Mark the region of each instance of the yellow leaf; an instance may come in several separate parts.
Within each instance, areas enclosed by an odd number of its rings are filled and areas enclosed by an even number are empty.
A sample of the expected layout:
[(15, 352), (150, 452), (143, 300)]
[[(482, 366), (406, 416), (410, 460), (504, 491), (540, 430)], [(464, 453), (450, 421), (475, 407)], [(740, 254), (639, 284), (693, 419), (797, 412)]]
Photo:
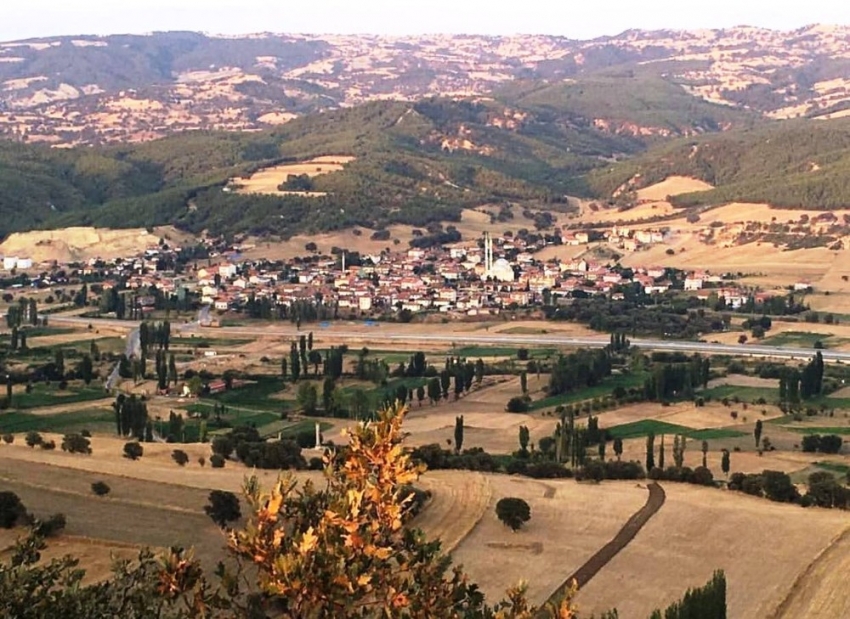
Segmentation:
[(300, 554), (304, 555), (310, 552), (316, 548), (318, 542), (318, 538), (315, 534), (312, 526), (303, 534), (299, 549)]

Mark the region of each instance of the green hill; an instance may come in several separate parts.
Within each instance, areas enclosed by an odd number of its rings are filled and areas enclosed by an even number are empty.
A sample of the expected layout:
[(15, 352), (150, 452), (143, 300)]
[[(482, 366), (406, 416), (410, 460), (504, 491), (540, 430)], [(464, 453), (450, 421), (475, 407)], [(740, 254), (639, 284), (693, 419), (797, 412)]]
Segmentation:
[(672, 175), (692, 176), (715, 185), (715, 190), (677, 196), (672, 202), (678, 206), (706, 206), (738, 201), (767, 203), (778, 208), (792, 208), (799, 207), (826, 210), (850, 207), (850, 118), (829, 121), (811, 120), (779, 121), (752, 129), (705, 136), (695, 139), (680, 140), (657, 146), (640, 156), (604, 169), (591, 171), (585, 180), (597, 197), (608, 198), (625, 183), (639, 176), (634, 188), (650, 185)]
[[(433, 99), (417, 103), (381, 102), (302, 117), (271, 131), (255, 133), (223, 133), (191, 132), (148, 143), (106, 148), (61, 150), (9, 144), (0, 146), (0, 232), (39, 227), (56, 227), (76, 224), (120, 227), (174, 224), (191, 231), (272, 233), (287, 236), (297, 232), (335, 229), (355, 225), (378, 227), (397, 222), (423, 226), (432, 221), (458, 221), (462, 208), (492, 201), (519, 201), (531, 207), (565, 208), (565, 195), (587, 193), (583, 175), (617, 153), (634, 153), (643, 147), (638, 141), (529, 114), (519, 126), (508, 129), (495, 126), (506, 113), (500, 104)], [(344, 171), (315, 178), (315, 190), (328, 193), (325, 197), (239, 195), (222, 191), (228, 179), (277, 163), (300, 160), (326, 154), (350, 154), (357, 157)]]

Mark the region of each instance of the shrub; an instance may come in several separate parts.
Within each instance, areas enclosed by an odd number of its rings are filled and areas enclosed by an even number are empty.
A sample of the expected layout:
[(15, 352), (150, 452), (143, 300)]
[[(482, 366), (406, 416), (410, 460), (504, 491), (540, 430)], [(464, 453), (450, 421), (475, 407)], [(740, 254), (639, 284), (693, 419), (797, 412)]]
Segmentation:
[[(204, 508), (205, 513), (218, 525), (223, 528), (230, 522), (237, 520), (241, 517), (241, 512), (239, 499), (234, 493), (220, 490), (214, 490), (210, 492), (208, 503)], [(223, 457), (221, 460), (223, 466)]]
[(643, 465), (639, 462), (633, 461), (626, 462), (626, 461), (609, 460), (604, 463), (604, 469), (605, 479), (616, 480), (631, 480), (644, 479), (646, 475)]
[(525, 474), (530, 477), (540, 479), (546, 479), (567, 478), (572, 477), (572, 471), (561, 464), (553, 461), (541, 461), (528, 464), (525, 470)]
[(511, 497), (507, 497), (499, 500), (496, 505), (496, 514), (500, 521), (514, 531), (516, 531), (522, 527), (524, 523), (530, 520), (531, 514), (530, 507), (527, 502), (519, 498)]
[(601, 482), (605, 477), (605, 472), (603, 462), (596, 460), (590, 460), (581, 468), (576, 472), (576, 479), (579, 481), (586, 481)]
[(104, 481), (98, 481), (91, 484), (91, 488), (93, 493), (98, 496), (104, 496), (108, 494), (112, 490)]
[(11, 444), (13, 443), (15, 438), (14, 435), (13, 435), (9, 433), (5, 433), (2, 438), (5, 443), (7, 444)]
[(80, 434), (82, 434), (80, 435), (87, 438), (91, 438), (91, 434), (89, 430), (85, 429), (83, 429)]
[(709, 469), (701, 466), (696, 468), (693, 472), (693, 483), (700, 485), (709, 486), (713, 485), (713, 475)]
[(184, 466), (189, 462), (189, 458), (185, 451), (177, 449), (172, 452), (171, 456), (174, 462), (176, 462), (180, 467)]
[(36, 523), (35, 529), (37, 534), (43, 537), (52, 537), (60, 533), (66, 526), (66, 516), (61, 513), (56, 513), (45, 520), (41, 522)]
[(515, 474), (523, 475), (526, 473), (527, 467), (527, 463), (525, 460), (518, 458), (512, 458), (507, 464), (505, 468), (506, 472), (511, 475), (517, 475)]
[(506, 411), (514, 413), (523, 413), (529, 411), (529, 402), (527, 397), (516, 396), (511, 398), (508, 402), (506, 406)]
[(61, 446), (62, 450), (71, 453), (91, 454), (92, 452), (89, 439), (86, 438), (79, 434), (69, 434), (64, 436)]
[(10, 529), (23, 520), (26, 515), (26, 511), (19, 497), (14, 492), (8, 491), (0, 491), (0, 528)]
[(37, 432), (31, 431), (27, 433), (25, 440), (26, 444), (31, 448), (42, 444), (43, 440), (42, 436)]
[(50, 441), (46, 441), (41, 443), (40, 447), (44, 450), (55, 450), (56, 446), (56, 445), (55, 441), (51, 440)]
[(225, 459), (221, 455), (217, 454), (212, 454), (209, 459), (211, 467), (216, 468), (224, 468), (225, 464)]
[(308, 469), (318, 471), (323, 470), (324, 466), (323, 458), (315, 456), (311, 457), (308, 463)]
[(206, 459), (202, 456), (197, 460), (200, 467), (204, 467), (206, 463)]
[(123, 448), (124, 457), (135, 461), (143, 456), (144, 450), (141, 444), (135, 441), (126, 442)]

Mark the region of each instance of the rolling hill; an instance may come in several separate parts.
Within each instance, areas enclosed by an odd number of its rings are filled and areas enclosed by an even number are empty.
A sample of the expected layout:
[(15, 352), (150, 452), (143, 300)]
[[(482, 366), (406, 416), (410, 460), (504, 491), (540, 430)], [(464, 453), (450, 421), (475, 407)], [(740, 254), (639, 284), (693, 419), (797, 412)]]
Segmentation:
[[(173, 224), (192, 232), (275, 234), (287, 236), (296, 232), (331, 230), (357, 225), (378, 228), (395, 222), (423, 226), (436, 221), (457, 221), (463, 208), (490, 202), (518, 201), (532, 208), (568, 208), (565, 195), (586, 193), (583, 175), (612, 157), (639, 152), (644, 147), (638, 139), (602, 133), (585, 122), (575, 123), (561, 117), (539, 117), (530, 112), (492, 102), (430, 99), (416, 103), (380, 102), (305, 116), (266, 132), (186, 132), (152, 142), (95, 148), (60, 149), (0, 142), (0, 233), (36, 227), (79, 225), (125, 227)], [(341, 153), (355, 158), (341, 171), (315, 178), (315, 190), (325, 196), (245, 194), (229, 191), (229, 180), (279, 163)]]
[[(788, 32), (744, 27), (701, 31), (628, 31), (616, 36), (583, 41), (551, 36), (473, 36), (435, 35), (406, 37), (261, 34), (239, 37), (217, 37), (189, 32), (163, 32), (146, 35), (55, 37), (0, 43), (0, 134), (14, 140), (67, 145), (146, 141), (184, 130), (255, 130), (277, 126), (297, 116), (379, 100), (417, 101), (434, 95), (455, 98), (480, 97), (519, 86), (529, 105), (568, 107), (604, 131), (637, 135), (677, 135), (676, 127), (688, 134), (726, 122), (711, 112), (703, 119), (706, 101), (772, 118), (821, 117), (844, 114), (850, 104), (850, 81), (847, 76), (850, 27), (811, 26)], [(661, 103), (696, 115), (695, 126), (645, 112)], [(525, 81), (545, 85), (527, 88)]]
[(598, 197), (610, 198), (626, 189), (639, 189), (674, 175), (690, 176), (707, 182), (716, 187), (712, 190), (674, 196), (672, 203), (678, 206), (706, 206), (732, 202), (766, 203), (778, 208), (802, 208), (830, 210), (850, 207), (850, 118), (825, 121), (799, 120), (776, 122), (750, 129), (677, 140), (660, 145), (635, 158), (588, 174), (588, 184)]

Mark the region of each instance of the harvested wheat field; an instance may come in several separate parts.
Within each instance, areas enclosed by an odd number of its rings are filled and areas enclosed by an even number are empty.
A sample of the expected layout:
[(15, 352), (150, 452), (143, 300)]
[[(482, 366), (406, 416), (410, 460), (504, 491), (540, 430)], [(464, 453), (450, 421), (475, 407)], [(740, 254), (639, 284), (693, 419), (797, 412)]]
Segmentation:
[[(843, 512), (779, 504), (737, 493), (666, 482), (667, 501), (630, 544), (581, 590), (576, 601), (587, 615), (616, 607), (622, 617), (644, 617), (680, 598), (686, 588), (704, 584), (715, 569), (724, 569), (728, 583), (727, 595), (729, 616), (751, 619), (772, 617), (774, 611), (789, 593), (797, 577), (849, 524)], [(792, 616), (829, 619), (842, 615), (804, 613)], [(830, 607), (843, 606), (847, 600), (846, 587), (835, 591), (844, 599)]]
[[(117, 560), (131, 560), (137, 557), (141, 547), (136, 545), (69, 535), (62, 535), (50, 539), (46, 549), (41, 551), (41, 562), (44, 563), (70, 555), (78, 559), (81, 566), (87, 571), (82, 584), (89, 584), (103, 580), (111, 576), (113, 564)], [(9, 530), (4, 538), (10, 540), (9, 547), (13, 542), (15, 537), (27, 535), (26, 529)], [(3, 551), (4, 543), (0, 540), (0, 560), (6, 560), (11, 553), (11, 549)]]
[(770, 615), (770, 619), (792, 619), (800, 617), (827, 618), (850, 617), (850, 595), (847, 594), (846, 579), (847, 572), (850, 567), (850, 528), (846, 530), (830, 545), (823, 550), (796, 579), (787, 596), (774, 613)]
[[(616, 535), (632, 514), (642, 507), (647, 500), (648, 492), (644, 485), (631, 482), (612, 482), (601, 484), (579, 484), (572, 480), (553, 480), (539, 481), (502, 475), (486, 475), (492, 489), (490, 503), (482, 518), (452, 554), (455, 563), (460, 564), (491, 601), (502, 598), (506, 589), (525, 579), (529, 584), (528, 595), (534, 603), (543, 603), (576, 570)], [(499, 522), (495, 514), (495, 503), (508, 495), (527, 500), (531, 508), (531, 519), (520, 531), (513, 533)]]
[[(608, 412), (602, 412), (598, 414), (600, 427), (609, 428), (646, 419), (650, 419), (683, 426), (696, 430), (728, 427), (742, 423), (731, 418), (729, 413), (732, 409), (724, 406), (719, 402), (710, 402), (701, 407), (697, 407), (693, 402), (686, 402), (676, 403), (666, 407), (656, 403), (646, 402), (624, 406)], [(766, 420), (783, 415), (776, 406), (765, 405), (758, 408), (760, 418)], [(763, 407), (768, 413), (762, 416), (760, 412)], [(739, 414), (746, 415), (747, 413), (739, 409)], [(752, 411), (752, 418), (756, 416), (756, 411)]]
[[(255, 471), (237, 463), (228, 463), (224, 469), (212, 469), (208, 462), (203, 467), (197, 462), (200, 456), (208, 460), (211, 452), (209, 444), (186, 444), (144, 443), (144, 456), (137, 462), (123, 457), (123, 445), (127, 441), (119, 438), (95, 436), (90, 439), (93, 453), (88, 455), (66, 453), (58, 449), (54, 450), (30, 449), (25, 445), (23, 435), (18, 435), (13, 445), (0, 445), (0, 476), (7, 476), (8, 472), (31, 463), (51, 466), (58, 470), (68, 469), (95, 474), (103, 474), (200, 489), (221, 489), (239, 493), (247, 476), (256, 475), (263, 487), (269, 487), (278, 477), (278, 471), (259, 470)], [(191, 459), (184, 467), (180, 467), (170, 458), (173, 449), (183, 449)], [(297, 473), (298, 478), (321, 479), (322, 472), (301, 471)], [(43, 433), (44, 440), (54, 440), (58, 446), (62, 440), (61, 435)], [(305, 449), (305, 457), (310, 457), (310, 451)]]
[(356, 158), (352, 156), (340, 155), (338, 156), (323, 156), (299, 163), (291, 164), (283, 164), (261, 169), (256, 172), (249, 177), (237, 177), (231, 180), (233, 184), (238, 186), (237, 193), (254, 193), (274, 195), (300, 195), (317, 196), (326, 195), (322, 192), (304, 192), (282, 191), (278, 189), (279, 185), (285, 181), (289, 175), (308, 175), (310, 178), (342, 170), (345, 164), (349, 163)]
[(422, 513), (418, 515), (413, 524), (423, 529), (429, 539), (441, 539), (443, 552), (451, 552), (469, 533), (482, 518), (489, 507), (492, 493), (489, 477), (479, 472), (465, 471), (432, 471), (423, 475), (417, 483), (418, 487), (431, 492), (432, 496)]
[(58, 230), (43, 230), (13, 233), (0, 244), (0, 254), (31, 258), (35, 263), (55, 260), (64, 263), (86, 260), (94, 258), (108, 259), (141, 253), (148, 249), (157, 247), (161, 238), (181, 239), (186, 235), (170, 227), (156, 228), (152, 234), (141, 228), (115, 230), (111, 229), (87, 227), (71, 227)]
[(669, 197), (688, 193), (711, 190), (714, 186), (704, 181), (694, 178), (674, 175), (667, 178), (665, 180), (637, 191), (638, 200), (664, 201)]

